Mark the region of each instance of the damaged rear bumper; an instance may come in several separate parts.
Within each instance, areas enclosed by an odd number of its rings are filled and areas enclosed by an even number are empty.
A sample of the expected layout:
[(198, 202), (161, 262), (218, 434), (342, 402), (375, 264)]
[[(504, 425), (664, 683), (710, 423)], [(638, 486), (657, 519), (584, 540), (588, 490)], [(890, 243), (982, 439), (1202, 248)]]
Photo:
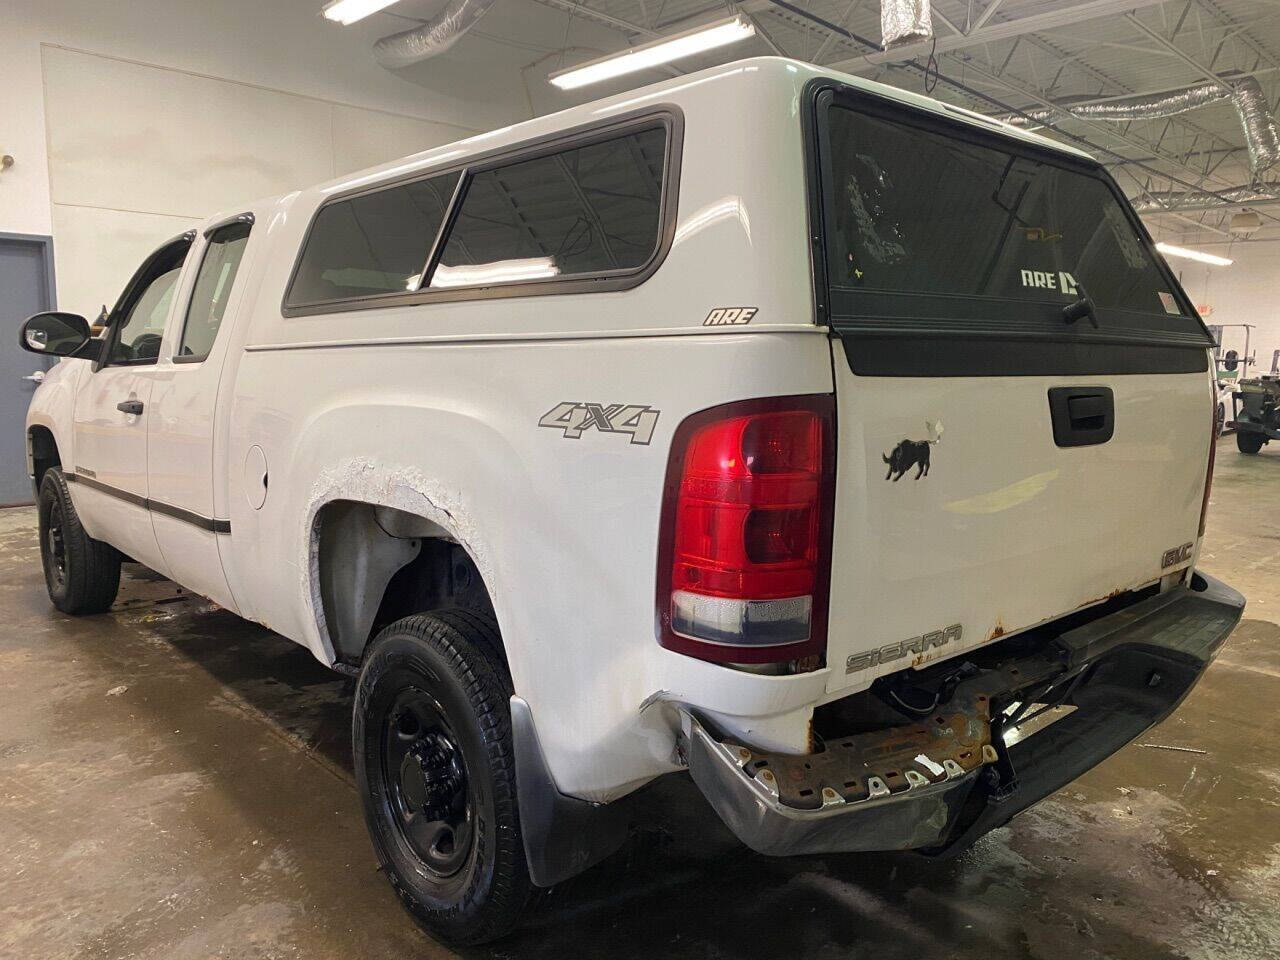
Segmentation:
[[(960, 682), (944, 705), (920, 722), (828, 740), (821, 752), (801, 756), (761, 752), (720, 736), (692, 710), (683, 711), (685, 745), (691, 776), (725, 823), (749, 848), (772, 855), (923, 848), (932, 853), (954, 853), (1080, 775), (1169, 715), (1195, 684), (1242, 616), (1245, 599), (1232, 588), (1197, 572), (1190, 586), (1169, 590), (1046, 640), (1033, 650), (994, 655), (973, 675)], [(1013, 703), (1059, 702), (1075, 709), (1027, 738), (1005, 745), (1004, 726)]]

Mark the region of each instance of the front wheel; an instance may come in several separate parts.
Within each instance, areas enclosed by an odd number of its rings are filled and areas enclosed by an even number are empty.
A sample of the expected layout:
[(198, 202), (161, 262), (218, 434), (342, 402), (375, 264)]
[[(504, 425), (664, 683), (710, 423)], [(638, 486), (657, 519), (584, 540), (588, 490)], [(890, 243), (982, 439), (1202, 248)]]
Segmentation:
[(409, 911), (430, 933), (452, 943), (481, 943), (501, 937), (515, 925), (532, 892), (518, 818), (510, 713), (510, 689), (496, 651), (501, 647), (493, 620), (465, 610), (453, 609), (409, 617), (389, 625), (373, 640), (358, 681), (353, 714), (353, 746), (356, 775), (375, 852), (388, 879)]
[(1249, 455), (1257, 454), (1266, 442), (1266, 437), (1260, 433), (1237, 428), (1236, 435), (1237, 445), (1240, 452)]
[(54, 466), (45, 472), (39, 488), (38, 513), (42, 564), (49, 596), (55, 607), (65, 613), (74, 615), (100, 613), (109, 609), (117, 596), (120, 576), (121, 555), (108, 544), (89, 537), (82, 526), (73, 504), (65, 478), (60, 468)]

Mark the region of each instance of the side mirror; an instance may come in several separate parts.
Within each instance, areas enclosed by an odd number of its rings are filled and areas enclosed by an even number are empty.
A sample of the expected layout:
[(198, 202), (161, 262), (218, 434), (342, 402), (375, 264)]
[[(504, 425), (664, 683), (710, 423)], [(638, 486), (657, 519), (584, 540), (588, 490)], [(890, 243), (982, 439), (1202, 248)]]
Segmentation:
[(84, 317), (71, 313), (52, 311), (33, 315), (22, 324), (19, 344), (28, 351), (49, 356), (67, 357), (76, 355), (90, 340), (90, 331), (88, 323)]

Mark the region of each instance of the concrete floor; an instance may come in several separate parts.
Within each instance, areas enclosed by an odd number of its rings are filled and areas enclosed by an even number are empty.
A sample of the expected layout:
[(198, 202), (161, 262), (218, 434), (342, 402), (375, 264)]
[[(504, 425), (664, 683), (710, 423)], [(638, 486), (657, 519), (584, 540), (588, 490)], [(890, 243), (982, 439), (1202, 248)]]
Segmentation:
[[(130, 566), (119, 604), (109, 615), (76, 620), (53, 612), (43, 590), (31, 509), (0, 512), (0, 956), (31, 958), (388, 958), (453, 956), (413, 926), (376, 870), (353, 785), (348, 744), (349, 686), (290, 643)], [(782, 957), (1254, 958), (1280, 956), (1280, 465), (1280, 444), (1244, 458), (1228, 437), (1220, 448), (1204, 567), (1250, 597), (1245, 620), (1197, 690), (1166, 723), (951, 863), (933, 864), (905, 854), (769, 860), (726, 842), (678, 783), (660, 783), (654, 793), (669, 795), (653, 826), (612, 860), (557, 890), (515, 937), (467, 957)], [(1142, 743), (1182, 746), (1203, 752), (1174, 752)]]

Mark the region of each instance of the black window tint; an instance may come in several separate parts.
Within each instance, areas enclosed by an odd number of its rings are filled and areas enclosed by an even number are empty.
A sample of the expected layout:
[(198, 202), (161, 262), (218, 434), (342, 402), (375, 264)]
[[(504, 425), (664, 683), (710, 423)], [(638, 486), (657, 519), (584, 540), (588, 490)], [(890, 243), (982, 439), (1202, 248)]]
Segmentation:
[(208, 356), (222, 322), (249, 236), (250, 224), (238, 223), (220, 229), (209, 238), (188, 307), (180, 346), (175, 356), (196, 359), (202, 359)]
[(292, 306), (415, 290), (459, 176), (455, 173), (389, 188), (329, 204), (321, 209), (313, 224), (286, 300)]
[(476, 173), (472, 179), (431, 281), (432, 288), (487, 285), (563, 276), (635, 270), (648, 262), (658, 245), (666, 134), (660, 127)]
[(1067, 303), (1077, 298), (1077, 284), (1083, 284), (1099, 307), (1164, 315), (1182, 312), (1173, 291), (1106, 182), (1087, 172), (842, 108), (829, 110), (831, 176), (827, 246), (831, 285), (869, 291), (979, 296)]

